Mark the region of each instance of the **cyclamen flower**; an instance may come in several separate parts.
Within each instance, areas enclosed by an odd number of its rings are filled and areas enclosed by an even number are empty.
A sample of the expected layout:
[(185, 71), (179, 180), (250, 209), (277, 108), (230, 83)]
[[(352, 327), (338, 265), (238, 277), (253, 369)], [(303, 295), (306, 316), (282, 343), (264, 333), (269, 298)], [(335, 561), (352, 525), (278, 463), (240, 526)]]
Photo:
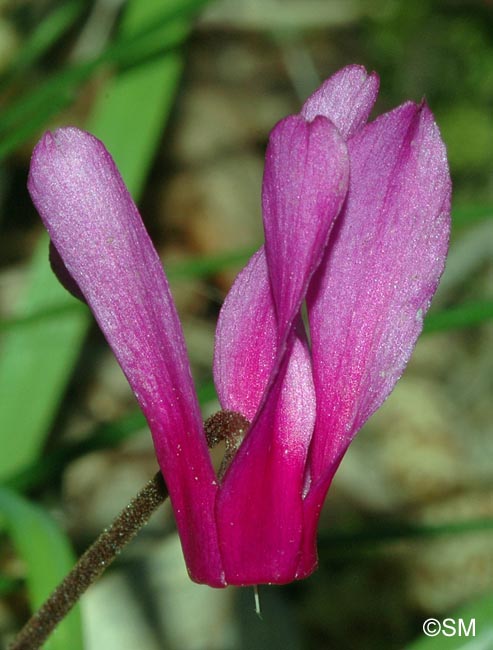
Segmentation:
[[(214, 586), (283, 583), (308, 576), (317, 567), (316, 530), (321, 508), (334, 474), (353, 437), (391, 391), (407, 363), (444, 266), (449, 237), (450, 181), (445, 149), (428, 105), (408, 102), (366, 124), (378, 92), (378, 77), (357, 66), (348, 66), (326, 81), (305, 103), (299, 115), (287, 117), (272, 130), (267, 150), (262, 195), (265, 243), (239, 275), (221, 309), (216, 335), (214, 377), (222, 409), (240, 415), (219, 415), (211, 424), (212, 432), (236, 425), (247, 430), (243, 441), (220, 477), (213, 470), (179, 320), (162, 266), (134, 204), (108, 152), (96, 138), (72, 127), (45, 134), (33, 153), (28, 189), (54, 244), (54, 264), (62, 280), (84, 296), (114, 352), (150, 425), (160, 468), (167, 484), (191, 579)], [(309, 318), (306, 326), (300, 316), (303, 303)]]

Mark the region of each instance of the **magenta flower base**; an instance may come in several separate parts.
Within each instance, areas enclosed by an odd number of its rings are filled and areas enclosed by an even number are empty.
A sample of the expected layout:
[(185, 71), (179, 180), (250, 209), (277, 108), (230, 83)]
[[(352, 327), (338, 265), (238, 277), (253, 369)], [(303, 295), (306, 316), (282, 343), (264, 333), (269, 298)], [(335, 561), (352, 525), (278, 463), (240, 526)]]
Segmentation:
[[(216, 475), (211, 462), (179, 319), (161, 263), (117, 168), (102, 143), (86, 132), (69, 127), (45, 134), (33, 152), (28, 189), (52, 239), (52, 267), (66, 287), (86, 300), (113, 350), (148, 421), (153, 437), (158, 461), (168, 487), (191, 579), (214, 586), (283, 583), (308, 576), (317, 566), (316, 531), (320, 512), (333, 476), (352, 438), (390, 393), (408, 361), (445, 264), (450, 229), (450, 181), (445, 148), (428, 106), (409, 102), (367, 123), (378, 89), (378, 77), (353, 64), (333, 75), (306, 101), (299, 115), (284, 118), (272, 131), (267, 149), (262, 194), (265, 243), (240, 273), (224, 303), (217, 325), (214, 376), (222, 408), (242, 415), (250, 423), (243, 441), (221, 479)], [(299, 313), (304, 302), (308, 310), (309, 337)]]

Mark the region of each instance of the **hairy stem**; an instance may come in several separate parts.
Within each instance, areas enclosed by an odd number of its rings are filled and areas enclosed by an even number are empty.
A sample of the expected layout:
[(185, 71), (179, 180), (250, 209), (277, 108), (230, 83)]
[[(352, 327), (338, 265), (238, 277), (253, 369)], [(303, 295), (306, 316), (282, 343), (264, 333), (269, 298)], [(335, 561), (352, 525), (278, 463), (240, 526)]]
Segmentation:
[(57, 625), (67, 614), (86, 590), (104, 571), (113, 561), (124, 547), (147, 522), (152, 514), (167, 498), (168, 492), (161, 474), (159, 471), (114, 521), (84, 553), (72, 570), (56, 588), (41, 607), (29, 620), (11, 644), (8, 650), (36, 650), (40, 648)]

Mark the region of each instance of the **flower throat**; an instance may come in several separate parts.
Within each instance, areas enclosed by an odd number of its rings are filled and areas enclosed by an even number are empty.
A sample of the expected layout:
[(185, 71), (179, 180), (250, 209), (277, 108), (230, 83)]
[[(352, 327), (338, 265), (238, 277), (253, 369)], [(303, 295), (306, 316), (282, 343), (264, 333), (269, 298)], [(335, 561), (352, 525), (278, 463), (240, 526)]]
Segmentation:
[(204, 423), (204, 428), (207, 441), (209, 448), (213, 448), (223, 441), (225, 445), (225, 453), (218, 471), (218, 478), (222, 479), (227, 469), (231, 463), (251, 423), (241, 414), (235, 411), (227, 410), (221, 410), (206, 419)]

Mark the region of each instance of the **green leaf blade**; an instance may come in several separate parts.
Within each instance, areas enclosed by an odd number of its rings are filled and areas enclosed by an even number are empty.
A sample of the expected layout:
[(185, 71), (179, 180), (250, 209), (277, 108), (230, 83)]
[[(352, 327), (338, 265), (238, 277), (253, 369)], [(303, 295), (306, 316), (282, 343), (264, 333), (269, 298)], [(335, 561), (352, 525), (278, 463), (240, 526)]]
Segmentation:
[[(18, 555), (25, 564), (28, 596), (33, 611), (39, 608), (53, 590), (72, 568), (75, 563), (75, 558), (68, 539), (51, 518), (40, 508), (35, 506), (6, 488), (0, 486), (0, 516)], [(83, 641), (82, 626), (79, 609), (77, 605), (60, 624), (51, 638), (42, 646), (46, 650), (83, 650)]]

